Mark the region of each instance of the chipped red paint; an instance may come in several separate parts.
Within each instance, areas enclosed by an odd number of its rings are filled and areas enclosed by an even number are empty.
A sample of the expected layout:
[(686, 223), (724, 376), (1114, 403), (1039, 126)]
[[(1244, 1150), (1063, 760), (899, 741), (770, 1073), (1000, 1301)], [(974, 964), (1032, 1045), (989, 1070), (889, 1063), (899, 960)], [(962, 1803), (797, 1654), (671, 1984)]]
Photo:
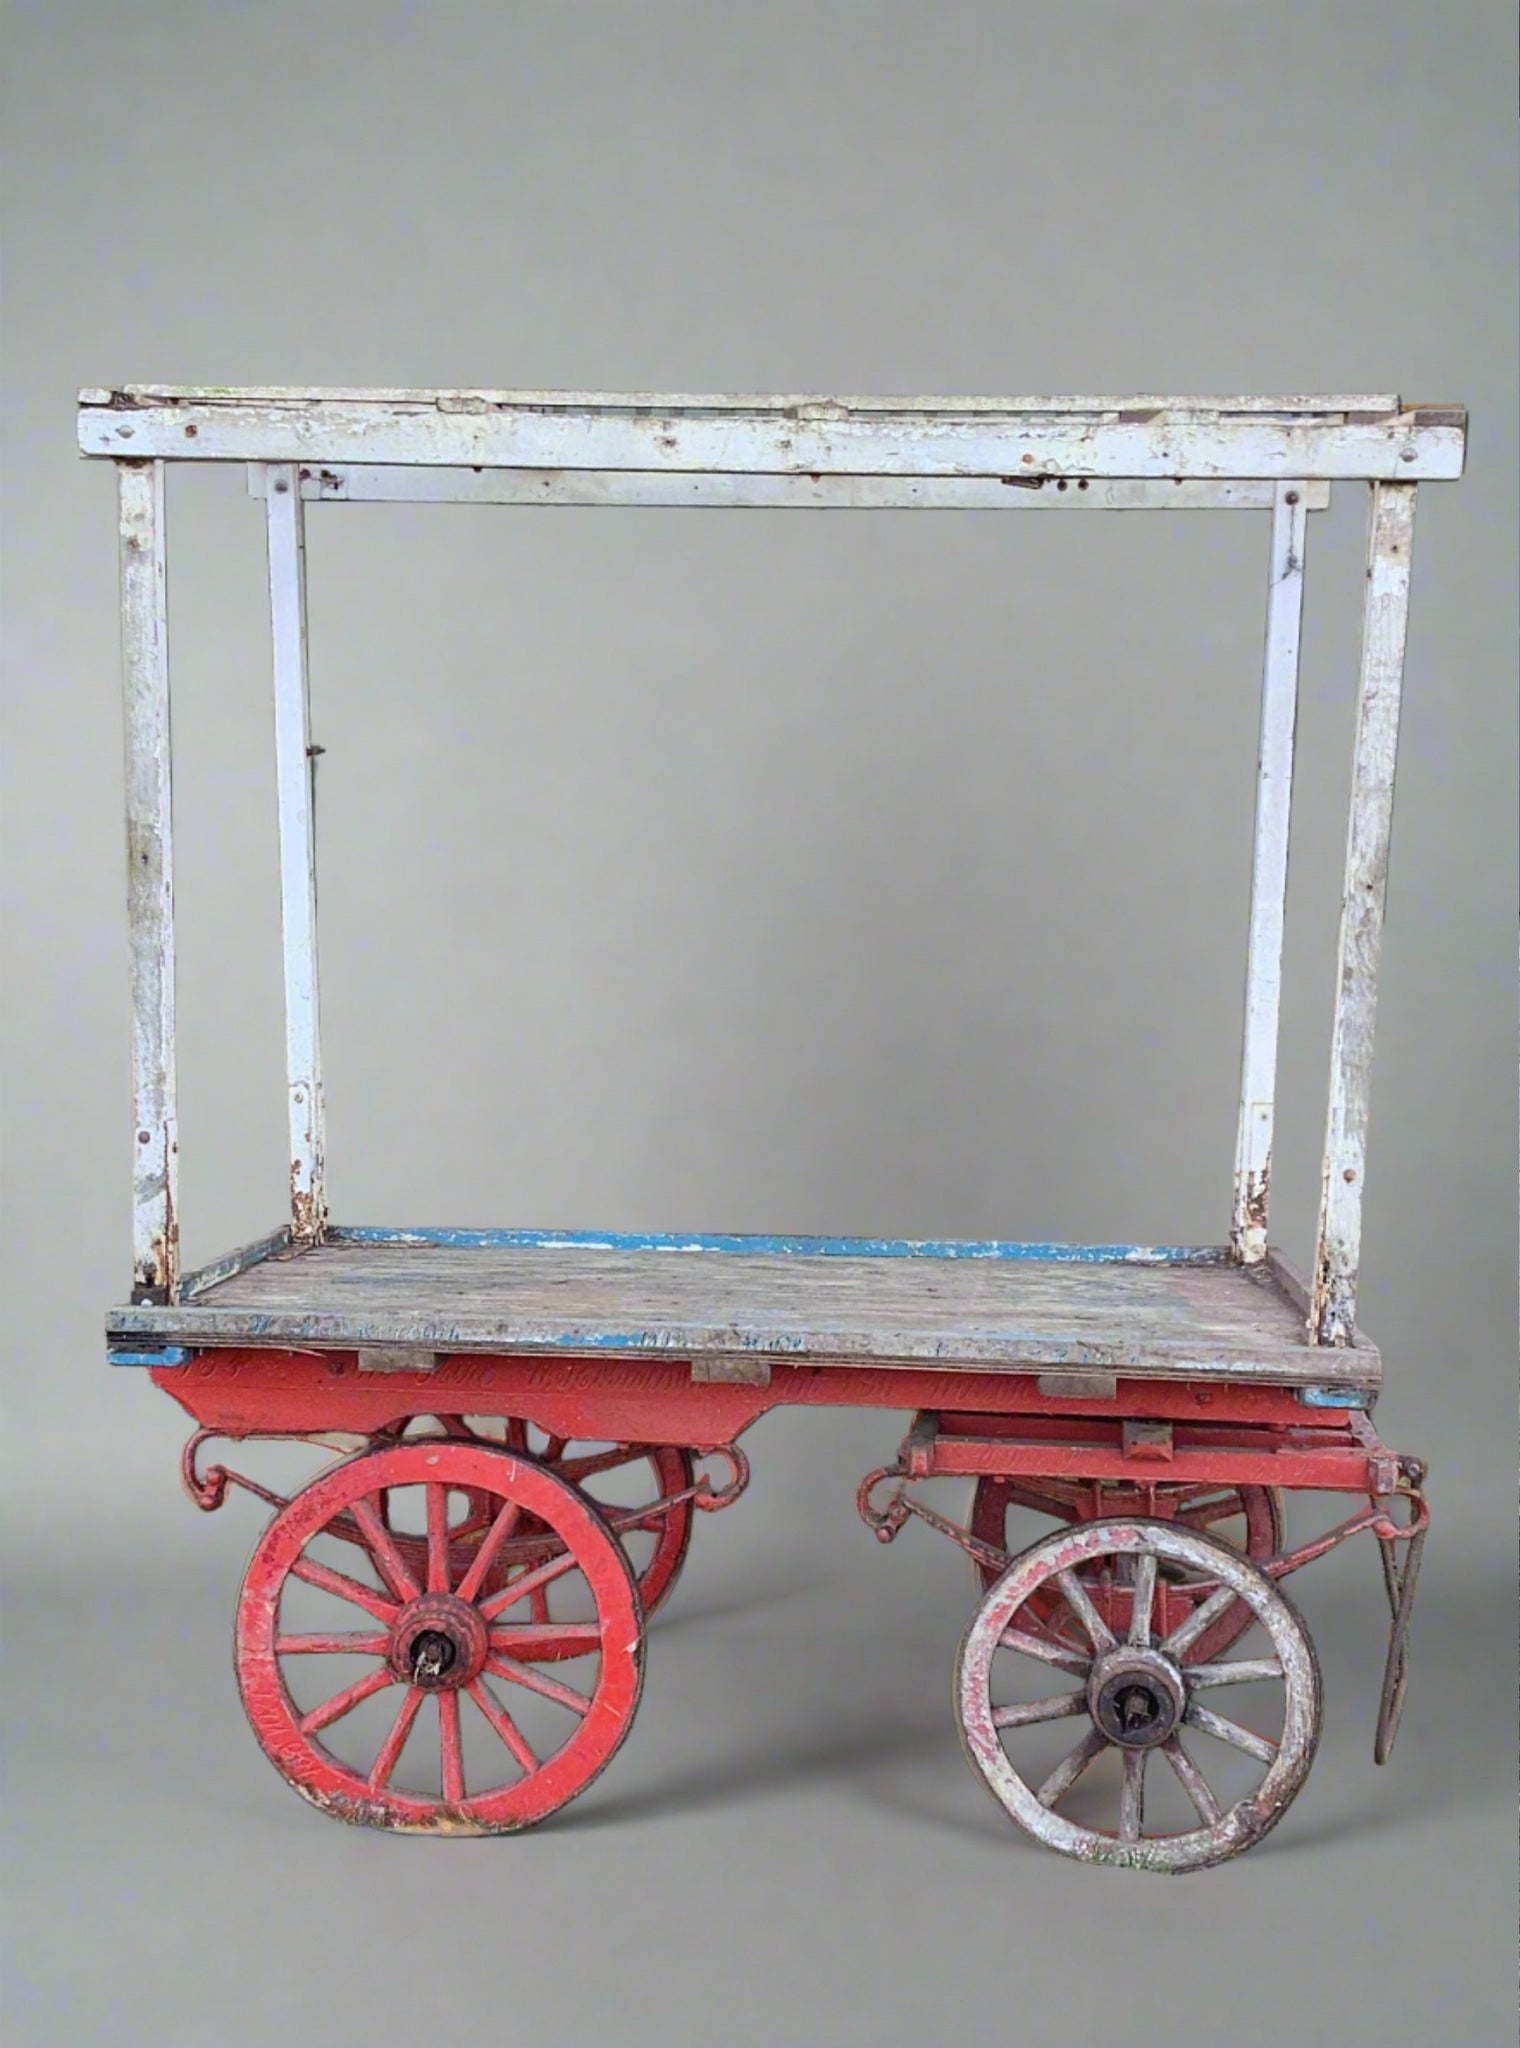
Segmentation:
[(188, 1365), (153, 1370), (152, 1378), (201, 1424), (229, 1436), (282, 1431), (350, 1431), (371, 1436), (406, 1415), (491, 1414), (524, 1418), (558, 1438), (710, 1448), (731, 1442), (763, 1414), (778, 1406), (844, 1406), (975, 1414), (980, 1427), (995, 1417), (1129, 1417), (1247, 1423), (1298, 1431), (1308, 1439), (1346, 1435), (1348, 1411), (1304, 1407), (1291, 1390), (1236, 1383), (1197, 1385), (1120, 1378), (1111, 1401), (1040, 1392), (1037, 1375), (776, 1364), (768, 1385), (692, 1381), (689, 1364), (677, 1361), (608, 1361), (490, 1354), (443, 1355), (431, 1372), (361, 1373), (356, 1353), (227, 1348), (200, 1352)]
[(1134, 1456), (1121, 1441), (1121, 1423), (1083, 1418), (1029, 1417), (1019, 1435), (940, 1436), (930, 1451), (911, 1450), (903, 1464), (909, 1477), (995, 1475), (1014, 1478), (1172, 1484), (1262, 1487), (1364, 1493), (1375, 1490), (1368, 1475), (1373, 1454), (1346, 1429), (1340, 1433), (1221, 1426), (1177, 1427), (1173, 1456), (1164, 1464)]
[[(337, 1818), (412, 1832), (454, 1834), (513, 1831), (539, 1821), (577, 1795), (608, 1762), (628, 1732), (642, 1685), (643, 1626), (633, 1574), (619, 1543), (581, 1493), (538, 1464), (511, 1452), (458, 1441), (431, 1440), (367, 1450), (321, 1474), (277, 1514), (254, 1550), (240, 1597), (235, 1634), (239, 1688), (254, 1732), (276, 1769), (307, 1799)], [(371, 1660), (371, 1671), (308, 1712), (297, 1709), (284, 1666), (293, 1657), (328, 1654), (333, 1638), (281, 1633), (281, 1598), (293, 1575), (349, 1603), (366, 1626), (355, 1632), (351, 1654)], [(597, 1676), (588, 1694), (536, 1674), (535, 1623), (503, 1619), (530, 1599), (533, 1586), (572, 1572), (582, 1575), (595, 1607), (579, 1654), (597, 1654)], [(561, 1700), (573, 1717), (566, 1738), (551, 1753), (537, 1753), (494, 1693), (480, 1684), (484, 1672)], [(366, 1772), (339, 1757), (318, 1738), (370, 1695), (394, 1693), (397, 1711)], [(430, 1693), (436, 1695), (438, 1795), (394, 1789), (392, 1773)], [(384, 1496), (400, 1487), (422, 1487), (428, 1504), (425, 1581), (386, 1530), (381, 1513)], [(495, 1502), (492, 1524), (461, 1577), (444, 1516), (448, 1490), (474, 1492)], [(471, 1792), (458, 1731), (461, 1691), (500, 1739), (492, 1768), (503, 1780)], [(492, 1535), (502, 1541), (524, 1519), (536, 1529), (540, 1562), (529, 1560), (505, 1589), (485, 1591)], [(310, 1545), (323, 1537), (355, 1545), (375, 1569), (382, 1593), (310, 1556)]]
[[(1418, 1541), (1426, 1522), (1418, 1461), (1395, 1459), (1362, 1410), (1304, 1406), (1292, 1389), (1118, 1379), (1111, 1395), (1063, 1394), (1041, 1375), (775, 1364), (767, 1381), (697, 1381), (684, 1360), (601, 1361), (502, 1355), (441, 1356), (432, 1370), (364, 1371), (357, 1353), (215, 1350), (152, 1375), (202, 1425), (187, 1452), (187, 1483), (202, 1507), (218, 1507), (232, 1479), (276, 1509), (248, 1570), (236, 1628), (239, 1683), (255, 1734), (283, 1776), (314, 1804), (346, 1821), (430, 1834), (512, 1831), (548, 1816), (587, 1786), (625, 1738), (641, 1685), (644, 1611), (667, 1595), (686, 1549), (694, 1509), (723, 1507), (743, 1490), (748, 1466), (733, 1437), (779, 1406), (919, 1407), (894, 1465), (871, 1477), (862, 1513), (884, 1541), (917, 1516), (970, 1552), (992, 1601), (1008, 1569), (1007, 1508), (1034, 1507), (1080, 1541), (1065, 1580), (1029, 1586), (1021, 1645), (1069, 1665), (1093, 1628), (1127, 1643), (1135, 1623), (1134, 1591), (1081, 1551), (1085, 1534), (1131, 1517), (1141, 1546), (1199, 1539), (1213, 1556), (1223, 1527), (1240, 1522), (1241, 1591), (1233, 1600), (1206, 1577), (1155, 1583), (1149, 1624), (1159, 1642), (1178, 1642), (1162, 1675), (1206, 1733), (1213, 1711), (1192, 1694), (1221, 1682), (1222, 1659), (1253, 1621), (1270, 1614), (1308, 1678), (1313, 1656), (1261, 1589), (1366, 1527), (1385, 1545)], [(1013, 1780), (997, 1778), (1013, 1817), (1067, 1854), (1158, 1869), (1198, 1867), (1249, 1846), (1282, 1809), (1295, 1786), (1175, 1844), (1134, 1835), (1139, 1765), (1128, 1762), (1119, 1842), (1040, 1817)], [(245, 1476), (194, 1462), (204, 1436), (329, 1438), (343, 1432), (369, 1443), (287, 1501)], [(279, 1600), (292, 1574), (356, 1604), (362, 1628), (298, 1641), (280, 1634)], [(1284, 1552), (1279, 1492), (1290, 1488), (1354, 1493), (1372, 1504), (1317, 1541)], [(371, 1670), (307, 1712), (297, 1707), (284, 1678), (286, 1660), (338, 1652), (372, 1660)], [(1128, 1650), (1094, 1692), (1093, 1729), (1069, 1759), (1073, 1782), (1150, 1666)], [(576, 1723), (552, 1752), (536, 1751), (492, 1686), (504, 1680), (557, 1703)], [(389, 1732), (357, 1766), (321, 1740), (323, 1731), (382, 1693), (398, 1699)], [(1394, 1625), (1377, 1745), (1386, 1757), (1402, 1699), (1412, 1567), (1391, 1578)], [(654, 1490), (646, 1506), (604, 1509), (583, 1487), (606, 1458), (650, 1465)], [(962, 1528), (903, 1491), (911, 1480), (949, 1475), (977, 1479), (972, 1528)], [(306, 1554), (317, 1537), (358, 1546), (387, 1591), (344, 1584)], [(496, 1737), (501, 1783), (472, 1784), (460, 1720), (483, 1716)], [(595, 1626), (551, 1611), (549, 1587), (572, 1570), (593, 1590)], [(430, 1504), (426, 1534), (391, 1523), (392, 1491), (423, 1486)], [(419, 1728), (435, 1764), (436, 1793), (392, 1783), (404, 1749), (415, 1765)], [(594, 1645), (599, 1675), (588, 1694), (543, 1668), (558, 1663), (572, 1679)], [(695, 1475), (696, 1456), (723, 1456), (735, 1475), (722, 1489)], [(656, 1535), (638, 1582), (622, 1541), (635, 1529)], [(1186, 1783), (1193, 1767), (1176, 1732), (1159, 1746)], [(1401, 1529), (1378, 1503), (1401, 1491), (1413, 1519)], [(496, 1617), (516, 1604), (527, 1618), (503, 1633)], [(1318, 1702), (1305, 1692), (1295, 1709), (1317, 1726)], [(883, 1480), (897, 1489), (881, 1510), (868, 1497)], [(999, 1774), (980, 1731), (977, 1768)], [(452, 1521), (438, 1503), (447, 1492), (464, 1508)], [(1314, 1731), (1305, 1724), (1299, 1747), (1306, 1768)]]

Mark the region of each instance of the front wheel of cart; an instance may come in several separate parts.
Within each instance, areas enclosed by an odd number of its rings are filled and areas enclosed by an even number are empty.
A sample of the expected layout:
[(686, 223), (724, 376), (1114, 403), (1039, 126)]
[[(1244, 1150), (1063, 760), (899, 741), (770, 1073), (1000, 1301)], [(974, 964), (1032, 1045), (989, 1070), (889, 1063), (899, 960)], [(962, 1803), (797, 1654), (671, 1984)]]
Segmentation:
[[(1272, 1581), (1230, 1546), (1174, 1523), (1114, 1520), (1081, 1524), (1047, 1538), (1017, 1556), (987, 1594), (964, 1639), (957, 1669), (957, 1706), (962, 1739), (972, 1765), (1011, 1817), (1047, 1846), (1084, 1861), (1178, 1873), (1217, 1864), (1253, 1845), (1279, 1820), (1309, 1772), (1321, 1729), (1321, 1686), (1313, 1646), (1299, 1616)], [(1262, 1640), (1237, 1658), (1189, 1661), (1193, 1644), (1238, 1601)], [(1054, 1598), (1061, 1601), (1076, 1623), (1070, 1639), (1056, 1639), (1040, 1617)], [(1211, 1706), (1222, 1688), (1232, 1688), (1250, 1722)], [(1101, 1612), (1086, 1587), (1099, 1574), (1114, 1589)], [(1064, 1673), (1067, 1688), (1051, 1693), (1051, 1682)]]
[[(241, 1696), (255, 1735), (277, 1769), (309, 1802), (346, 1821), (432, 1835), (509, 1832), (544, 1819), (581, 1792), (609, 1762), (628, 1732), (642, 1687), (643, 1619), (635, 1580), (623, 1548), (585, 1496), (529, 1457), (476, 1443), (433, 1439), (367, 1450), (320, 1475), (280, 1510), (259, 1540), (245, 1576), (237, 1614), (236, 1663)], [(462, 1571), (454, 1526), (486, 1508), (490, 1521)], [(546, 1623), (533, 1618), (534, 1595), (552, 1584), (571, 1596), (563, 1618)], [(553, 1678), (538, 1667), (547, 1654), (564, 1666)]]

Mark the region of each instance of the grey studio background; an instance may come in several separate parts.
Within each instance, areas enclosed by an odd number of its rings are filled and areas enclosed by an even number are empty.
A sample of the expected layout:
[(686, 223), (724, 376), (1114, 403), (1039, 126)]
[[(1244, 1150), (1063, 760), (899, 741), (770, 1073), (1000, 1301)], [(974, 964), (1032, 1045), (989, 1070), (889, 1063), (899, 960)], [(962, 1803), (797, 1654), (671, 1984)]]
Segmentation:
[[(1473, 2045), (1513, 2039), (1514, 1613), (1515, 87), (1511, 9), (1417, 5), (14, 5), (8, 9), (5, 311), (7, 1714), (10, 1731), (7, 2038), (14, 2048), (475, 2039), (739, 2045), (1054, 2038), (1144, 2044), (1205, 2029), (1242, 2047), (1285, 2040)], [(1466, 481), (1422, 492), (1372, 1143), (1362, 1314), (1386, 1355), (1385, 1433), (1432, 1461), (1434, 1529), (1400, 1752), (1386, 1774), (1371, 1761), (1383, 1606), (1370, 1545), (1310, 1573), (1297, 1587), (1327, 1671), (1328, 1732), (1313, 1776), (1280, 1831), (1224, 1870), (1173, 1885), (1090, 1872), (1037, 1850), (965, 1768), (948, 1706), (970, 1583), (950, 1548), (912, 1531), (883, 1554), (854, 1517), (859, 1475), (891, 1454), (892, 1417), (793, 1413), (753, 1437), (750, 1499), (699, 1532), (679, 1597), (655, 1632), (643, 1708), (614, 1768), (557, 1823), (517, 1841), (411, 1843), (320, 1819), (281, 1785), (240, 1714), (227, 1652), (237, 1579), (257, 1525), (251, 1503), (203, 1519), (181, 1498), (174, 1463), (186, 1425), (147, 1384), (107, 1370), (100, 1315), (127, 1282), (129, 1153), (114, 504), (109, 473), (72, 452), (81, 383), (128, 381), (927, 392), (1397, 390), (1472, 408)], [(331, 1154), (335, 1211), (348, 1220), (1211, 1241), (1228, 1216), (1267, 533), (1265, 518), (998, 519), (314, 508), (309, 528)], [(261, 513), (232, 471), (171, 480), (185, 1250), (193, 1262), (272, 1225), (282, 1211), (278, 907)], [(1354, 489), (1311, 524), (1275, 1235), (1302, 1260), (1314, 1221), (1365, 518)]]

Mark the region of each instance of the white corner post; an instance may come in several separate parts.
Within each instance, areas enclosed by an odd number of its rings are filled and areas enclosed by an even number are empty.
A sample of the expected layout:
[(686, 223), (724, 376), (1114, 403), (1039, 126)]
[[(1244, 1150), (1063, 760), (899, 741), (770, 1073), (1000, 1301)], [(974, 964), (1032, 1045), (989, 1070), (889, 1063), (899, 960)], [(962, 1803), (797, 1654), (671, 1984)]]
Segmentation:
[(267, 470), (266, 495), (272, 631), (289, 1118), (290, 1191), (293, 1241), (310, 1246), (321, 1241), (326, 1225), (324, 1106), (321, 1074), (317, 956), (313, 762), (310, 745), (304, 523), (297, 466), (273, 463)]
[(1368, 563), (1335, 1005), (1320, 1215), (1309, 1332), (1312, 1343), (1344, 1346), (1354, 1340), (1371, 1064), (1393, 804), (1416, 492), (1416, 486), (1376, 482), (1372, 487)]
[(178, 1170), (170, 727), (163, 460), (118, 463), (131, 1002), (133, 1010), (133, 1302), (159, 1305), (176, 1299), (179, 1285)]
[(1240, 1102), (1231, 1237), (1233, 1257), (1245, 1264), (1261, 1263), (1266, 1257), (1280, 1005), (1308, 497), (1306, 485), (1284, 483), (1275, 487), (1261, 710)]

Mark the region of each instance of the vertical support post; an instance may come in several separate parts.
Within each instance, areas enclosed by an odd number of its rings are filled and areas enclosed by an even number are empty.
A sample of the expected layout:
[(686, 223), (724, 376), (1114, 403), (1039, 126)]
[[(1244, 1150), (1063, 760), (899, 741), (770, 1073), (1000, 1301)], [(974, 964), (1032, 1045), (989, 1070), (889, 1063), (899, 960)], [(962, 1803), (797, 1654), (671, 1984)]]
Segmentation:
[(178, 1166), (170, 727), (163, 461), (118, 463), (131, 1004), (133, 1008), (133, 1302), (162, 1304), (176, 1299), (179, 1279), (177, 1178)]
[(1231, 1239), (1234, 1258), (1245, 1264), (1260, 1263), (1266, 1256), (1297, 696), (1305, 545), (1307, 524), (1304, 486), (1280, 483), (1274, 494), (1268, 603), (1262, 692), (1240, 1104)]
[(324, 1105), (321, 1076), (317, 958), (313, 764), (310, 744), (304, 522), (297, 467), (284, 463), (268, 467), (266, 498), (274, 672), (275, 727), (285, 995), (292, 1231), (295, 1242), (310, 1245), (321, 1241), (326, 1223)]
[(1408, 606), (1416, 485), (1377, 483), (1372, 486), (1369, 549), (1337, 979), (1319, 1227), (1310, 1326), (1311, 1341), (1327, 1346), (1353, 1342), (1372, 1053), (1390, 838)]

